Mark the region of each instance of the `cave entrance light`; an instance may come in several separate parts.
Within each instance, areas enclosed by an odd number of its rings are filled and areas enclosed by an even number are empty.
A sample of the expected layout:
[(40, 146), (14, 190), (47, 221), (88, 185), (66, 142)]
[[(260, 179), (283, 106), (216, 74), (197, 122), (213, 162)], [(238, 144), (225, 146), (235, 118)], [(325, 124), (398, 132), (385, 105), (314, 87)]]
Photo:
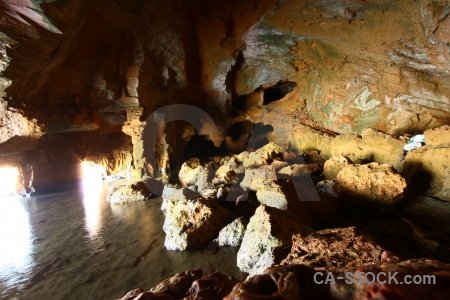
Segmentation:
[(0, 168), (0, 197), (10, 196), (14, 194), (15, 195), (17, 182), (18, 174), (17, 168), (9, 167), (3, 167), (5, 168)]

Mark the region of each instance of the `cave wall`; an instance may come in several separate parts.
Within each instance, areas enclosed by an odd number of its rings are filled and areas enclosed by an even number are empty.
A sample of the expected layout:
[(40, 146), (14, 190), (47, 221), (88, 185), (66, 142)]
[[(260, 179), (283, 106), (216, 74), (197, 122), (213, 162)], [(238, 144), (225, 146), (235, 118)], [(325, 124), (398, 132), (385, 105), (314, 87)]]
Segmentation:
[[(272, 125), (274, 129), (273, 139), (291, 145), (299, 144), (295, 126), (300, 124), (342, 133), (361, 134), (364, 128), (372, 127), (394, 134), (412, 133), (449, 123), (450, 75), (450, 4), (445, 0), (386, 1), (352, 0), (333, 1), (327, 0), (205, 1), (149, 1), (61, 0), (53, 1), (5, 0), (0, 4), (1, 96), (8, 105), (1, 105), (2, 120), (14, 113), (19, 123), (26, 124), (26, 130), (14, 131), (9, 127), (2, 127), (2, 141), (7, 142), (18, 136), (74, 134), (78, 132), (116, 132), (124, 144), (132, 141), (133, 162), (122, 161), (140, 172), (150, 170), (143, 154), (143, 128), (148, 125), (146, 118), (158, 108), (172, 104), (191, 104), (202, 108), (212, 117), (213, 123), (205, 120), (199, 133), (208, 136), (218, 147), (230, 123), (246, 120)], [(229, 117), (233, 102), (262, 88), (274, 86), (280, 80), (288, 80), (296, 84), (294, 91), (281, 100), (243, 112), (236, 118)], [(159, 128), (157, 148), (160, 164), (159, 169), (167, 168), (166, 158), (182, 151), (174, 149), (184, 130), (163, 121)], [(8, 149), (14, 148), (14, 143), (9, 142)], [(37, 147), (34, 142), (26, 149)], [(52, 153), (52, 146), (45, 149)]]

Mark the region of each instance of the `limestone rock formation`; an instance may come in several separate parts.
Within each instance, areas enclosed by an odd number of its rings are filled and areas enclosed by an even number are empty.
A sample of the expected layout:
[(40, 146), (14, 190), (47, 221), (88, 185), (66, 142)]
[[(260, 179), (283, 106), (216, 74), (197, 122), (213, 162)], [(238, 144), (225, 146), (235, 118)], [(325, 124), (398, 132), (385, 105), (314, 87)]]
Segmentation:
[(324, 167), (323, 174), (326, 179), (331, 180), (335, 179), (340, 170), (353, 163), (349, 160), (349, 159), (341, 155), (335, 157), (333, 157), (326, 161), (324, 165)]
[(278, 172), (280, 178), (286, 179), (290, 179), (303, 176), (310, 176), (314, 173), (320, 173), (323, 169), (321, 165), (316, 163), (311, 163), (313, 164), (295, 164), (291, 165), (281, 168)]
[(289, 255), (281, 263), (281, 265), (303, 264), (318, 270), (327, 270), (346, 269), (359, 266), (389, 262), (398, 262), (399, 258), (379, 246), (372, 238), (353, 227), (347, 228), (327, 229), (318, 231), (308, 236), (304, 236), (297, 234), (293, 235), (292, 247)]
[(282, 186), (271, 180), (264, 180), (259, 186), (258, 184), (256, 195), (259, 202), (267, 206), (276, 208), (282, 210), (288, 209), (288, 200), (286, 195), (283, 191)]
[(235, 247), (240, 246), (245, 233), (248, 222), (244, 217), (239, 217), (229, 224), (224, 227), (219, 233), (217, 240), (219, 246), (230, 246)]
[(226, 225), (230, 218), (229, 212), (216, 204), (214, 200), (210, 200), (203, 198), (192, 200), (168, 200), (166, 206), (166, 215), (163, 227), (166, 237), (164, 245), (168, 250), (183, 250), (197, 248), (213, 240), (219, 233), (222, 228)]
[(400, 175), (396, 173), (392, 166), (376, 163), (371, 163), (366, 165), (351, 165), (344, 168), (337, 174), (336, 181), (339, 192), (343, 195), (364, 200), (370, 203), (381, 205), (391, 205), (400, 201), (405, 197), (407, 185), (406, 180)]
[(243, 160), (244, 167), (249, 168), (249, 167), (256, 168), (268, 164), (274, 160), (275, 158), (280, 157), (284, 149), (275, 143), (272, 142), (260, 148), (253, 152), (250, 152), (248, 156)]
[(404, 169), (405, 169), (403, 174), (410, 184), (412, 189), (415, 189), (416, 193), (422, 194), (423, 193), (429, 196), (438, 198), (443, 200), (450, 201), (450, 183), (448, 179), (450, 174), (450, 170), (448, 166), (450, 165), (450, 144), (446, 143), (435, 147), (428, 146), (428, 145), (409, 152), (405, 158)]
[(295, 215), (289, 215), (288, 212), (262, 205), (257, 208), (253, 217), (251, 217), (239, 251), (237, 255), (237, 265), (243, 271), (251, 275), (260, 273), (270, 266), (278, 263), (288, 254), (284, 252), (284, 247), (292, 245), (291, 236), (295, 233), (308, 234), (312, 229), (308, 226), (300, 223)]
[(182, 272), (178, 273), (164, 280), (149, 290), (150, 292), (155, 293), (163, 293), (175, 299), (184, 297), (194, 281), (200, 279), (203, 275), (202, 270), (188, 270), (190, 271)]
[(275, 167), (271, 165), (267, 165), (254, 169), (246, 169), (244, 177), (240, 184), (241, 188), (245, 190), (257, 191), (258, 187), (265, 181), (269, 180), (276, 180), (277, 178)]
[(224, 184), (230, 184), (234, 182), (236, 178), (236, 172), (228, 165), (224, 165), (218, 168), (216, 172), (215, 177), (212, 183), (215, 185)]
[(113, 204), (122, 204), (130, 202), (143, 201), (153, 194), (148, 190), (148, 189), (143, 182), (124, 179), (111, 183), (108, 187), (108, 192), (107, 201)]
[(163, 201), (161, 206), (161, 210), (164, 212), (166, 211), (167, 203), (170, 201), (175, 202), (180, 201), (184, 201), (197, 199), (201, 197), (201, 194), (190, 189), (184, 187), (180, 187), (168, 185), (165, 185), (163, 191), (162, 197)]

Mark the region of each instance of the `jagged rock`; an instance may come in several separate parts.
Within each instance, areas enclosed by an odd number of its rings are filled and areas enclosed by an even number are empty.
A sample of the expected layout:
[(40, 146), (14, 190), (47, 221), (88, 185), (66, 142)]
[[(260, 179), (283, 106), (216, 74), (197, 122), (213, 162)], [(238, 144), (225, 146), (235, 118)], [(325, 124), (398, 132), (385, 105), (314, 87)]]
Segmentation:
[(162, 196), (163, 201), (162, 202), (161, 209), (164, 213), (166, 210), (168, 200), (169, 201), (184, 201), (197, 199), (201, 197), (201, 194), (190, 189), (182, 187), (178, 187), (169, 185), (165, 185), (164, 188)]
[(254, 152), (252, 152), (243, 160), (243, 164), (245, 168), (251, 167), (256, 168), (267, 164), (271, 162), (276, 158), (281, 156), (281, 154), (285, 149), (272, 142), (260, 148)]
[(246, 169), (244, 177), (240, 185), (242, 189), (247, 190), (256, 191), (259, 185), (261, 185), (264, 181), (269, 180), (276, 180), (277, 178), (276, 172), (274, 167), (270, 165), (266, 165), (255, 169)]
[(231, 223), (224, 227), (219, 233), (218, 239), (217, 239), (219, 246), (231, 246), (236, 247), (240, 245), (244, 236), (246, 228), (248, 221), (243, 217), (239, 217)]
[(317, 183), (316, 186), (317, 191), (327, 194), (333, 197), (337, 198), (339, 195), (336, 184), (335, 180), (324, 180)]
[(450, 173), (450, 141), (446, 144), (432, 148), (428, 145), (412, 151), (409, 151), (405, 158), (403, 175), (408, 181), (412, 190), (416, 190), (417, 192), (431, 197), (435, 197), (443, 200), (450, 201), (450, 180), (448, 180)]
[(424, 134), (426, 146), (435, 147), (442, 145), (447, 145), (447, 147), (450, 142), (450, 125), (446, 125), (434, 129), (430, 129), (425, 131)]
[(321, 165), (317, 164), (318, 163), (314, 163), (312, 164), (295, 164), (288, 166), (285, 167), (279, 170), (278, 173), (281, 178), (286, 179), (304, 176), (309, 176), (313, 174), (314, 173), (323, 171)]
[(342, 155), (338, 155), (340, 156), (335, 156), (325, 162), (323, 172), (324, 177), (328, 180), (332, 180), (335, 179), (340, 170), (352, 164), (351, 160)]
[(288, 163), (284, 161), (276, 160), (274, 161), (273, 161), (270, 165), (274, 167), (275, 171), (278, 172), (282, 169), (289, 166), (289, 163)]
[(164, 293), (175, 299), (183, 298), (187, 293), (189, 289), (192, 285), (194, 281), (200, 279), (203, 275), (203, 270), (188, 270), (190, 271), (182, 272), (178, 273), (164, 280), (152, 288), (151, 287), (150, 292), (159, 293)]
[(315, 271), (307, 266), (299, 265), (294, 265), (286, 267), (274, 267), (269, 269), (262, 274), (253, 276), (248, 278), (243, 282), (236, 284), (230, 294), (223, 299), (226, 300), (243, 300), (284, 299), (288, 300), (309, 299), (331, 299), (329, 290), (327, 285), (323, 285), (315, 284), (313, 279)]
[(106, 200), (113, 204), (121, 204), (131, 202), (142, 201), (146, 199), (152, 195), (143, 182), (139, 181), (127, 180), (120, 180), (110, 184), (108, 188), (108, 194)]
[(203, 198), (193, 200), (187, 200), (177, 201), (171, 200), (167, 201), (166, 210), (166, 216), (163, 229), (166, 234), (165, 247), (169, 250), (183, 250), (195, 248), (202, 246), (216, 237), (220, 231), (227, 223), (230, 218), (230, 213), (214, 202)]
[(351, 165), (346, 167), (339, 172), (336, 178), (336, 181), (339, 192), (341, 194), (354, 198), (362, 199), (371, 203), (382, 205), (392, 205), (402, 200), (405, 196), (407, 185), (406, 180), (400, 175), (396, 173), (392, 166), (385, 164), (371, 163), (366, 165)]
[(179, 173), (179, 179), (183, 186), (188, 187), (186, 186), (194, 185), (196, 182), (198, 178), (199, 173), (203, 172), (204, 171), (204, 167), (200, 165), (200, 160), (196, 158), (191, 158), (191, 159), (187, 161), (182, 164), (181, 169)]
[(182, 300), (199, 300), (203, 299), (214, 300), (220, 300), (230, 293), (233, 288), (236, 281), (231, 279), (219, 272), (214, 272), (195, 281), (187, 293), (187, 296)]
[[(337, 280), (330, 284), (330, 291), (334, 299), (440, 299), (446, 299), (450, 291), (450, 265), (437, 260), (425, 259), (414, 259), (395, 263), (389, 263), (363, 266), (354, 268), (350, 270), (340, 271), (333, 272), (335, 278), (345, 275), (347, 280)], [(413, 284), (413, 278), (418, 274), (422, 280), (431, 280), (431, 283)], [(390, 281), (387, 275), (393, 275)], [(373, 280), (373, 278), (383, 278), (380, 280)], [(361, 274), (367, 274), (366, 277), (361, 277)], [(353, 277), (347, 275), (353, 273)], [(405, 284), (408, 282), (412, 284)]]
[[(251, 217), (240, 248), (237, 255), (237, 265), (243, 271), (252, 275), (272, 265), (280, 262), (287, 253), (280, 254), (286, 246), (290, 246), (292, 242), (291, 238), (294, 233), (301, 233), (305, 234), (310, 233), (312, 229), (308, 226), (300, 223), (296, 216), (291, 215), (286, 211), (284, 211), (262, 205), (257, 208), (253, 217)], [(260, 260), (262, 256), (264, 259), (264, 264)], [(267, 260), (272, 257), (275, 260)]]
[(305, 237), (299, 234), (293, 235), (292, 246), (290, 254), (281, 263), (280, 265), (303, 264), (319, 270), (333, 270), (337, 269), (350, 268), (363, 265), (390, 262), (398, 262), (399, 258), (379, 246), (372, 238), (353, 227), (346, 228), (328, 229), (318, 231), (310, 235)]
[(234, 182), (235, 182), (236, 176), (236, 172), (228, 165), (223, 165), (216, 171), (215, 178), (214, 178), (212, 183), (215, 185), (224, 184), (230, 184)]
[(275, 182), (271, 180), (267, 180), (258, 185), (256, 195), (259, 202), (270, 207), (279, 208), (277, 209), (286, 210), (288, 207), (288, 199), (281, 186)]

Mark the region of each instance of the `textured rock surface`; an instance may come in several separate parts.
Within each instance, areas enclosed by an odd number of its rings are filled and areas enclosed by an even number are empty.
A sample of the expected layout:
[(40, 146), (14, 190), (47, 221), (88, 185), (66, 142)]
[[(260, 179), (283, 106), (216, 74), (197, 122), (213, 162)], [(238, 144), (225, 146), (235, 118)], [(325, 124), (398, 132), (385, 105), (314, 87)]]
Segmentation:
[(195, 200), (186, 200), (182, 201), (168, 200), (166, 207), (166, 216), (163, 229), (166, 234), (164, 246), (169, 250), (183, 250), (197, 248), (214, 239), (219, 233), (222, 228), (226, 225), (230, 218), (229, 212), (219, 206), (212, 200), (202, 198)]
[(240, 217), (235, 220), (226, 226), (220, 231), (217, 239), (219, 246), (231, 246), (235, 247), (240, 246), (245, 233), (248, 222), (244, 217)]
[(407, 186), (406, 181), (401, 175), (397, 174), (391, 166), (387, 165), (381, 165), (377, 163), (371, 163), (366, 165), (350, 165), (340, 171), (336, 177), (336, 181), (339, 193), (355, 198), (361, 199), (371, 203), (382, 205), (392, 205), (402, 200), (405, 196)]
[(243, 160), (243, 164), (245, 168), (256, 168), (271, 163), (275, 158), (280, 157), (283, 150), (280, 146), (272, 142), (260, 148), (253, 152), (250, 152), (248, 156)]
[(142, 181), (135, 181), (124, 179), (126, 180), (121, 180), (111, 183), (108, 187), (108, 192), (107, 201), (113, 204), (121, 204), (138, 201), (143, 201), (153, 194), (151, 193)]
[(340, 170), (351, 164), (351, 161), (347, 158), (341, 155), (340, 155), (336, 157), (333, 157), (325, 162), (324, 167), (323, 173), (324, 177), (328, 180), (332, 180), (335, 179)]
[(303, 264), (319, 270), (328, 270), (343, 269), (372, 264), (376, 264), (388, 262), (398, 262), (398, 258), (378, 245), (373, 239), (353, 227), (348, 228), (328, 229), (318, 231), (306, 237), (297, 234), (293, 236), (292, 246), (291, 251), (287, 258), (282, 261), (281, 265)]
[(258, 187), (265, 181), (269, 180), (276, 180), (277, 178), (275, 167), (270, 165), (266, 165), (255, 169), (246, 169), (244, 177), (240, 184), (241, 188), (245, 190), (257, 191)]
[(435, 147), (442, 145), (446, 145), (450, 144), (450, 125), (445, 125), (447, 126), (442, 126), (434, 129), (426, 130), (424, 133), (425, 140), (427, 145), (434, 148)]
[(409, 152), (405, 158), (404, 170), (403, 174), (410, 184), (412, 188), (416, 188), (417, 193), (424, 193), (429, 196), (436, 197), (443, 200), (450, 201), (450, 182), (448, 179), (450, 175), (450, 144), (446, 143), (435, 147), (426, 146)]
[(271, 180), (266, 180), (261, 183), (257, 188), (256, 196), (259, 202), (267, 206), (272, 207), (279, 209), (284, 210), (288, 209), (288, 200), (286, 195), (283, 191), (282, 186)]
[(215, 177), (212, 183), (215, 185), (222, 184), (230, 184), (236, 181), (236, 172), (228, 165), (222, 165), (216, 172)]
[(253, 217), (251, 217), (239, 251), (237, 257), (237, 265), (241, 270), (250, 274), (250, 275), (260, 273), (270, 266), (278, 263), (288, 254), (284, 252), (284, 247), (290, 246), (292, 242), (291, 238), (293, 233), (299, 233), (306, 234), (312, 230), (307, 225), (303, 225), (295, 215), (290, 215), (285, 211), (261, 205), (256, 211)]

